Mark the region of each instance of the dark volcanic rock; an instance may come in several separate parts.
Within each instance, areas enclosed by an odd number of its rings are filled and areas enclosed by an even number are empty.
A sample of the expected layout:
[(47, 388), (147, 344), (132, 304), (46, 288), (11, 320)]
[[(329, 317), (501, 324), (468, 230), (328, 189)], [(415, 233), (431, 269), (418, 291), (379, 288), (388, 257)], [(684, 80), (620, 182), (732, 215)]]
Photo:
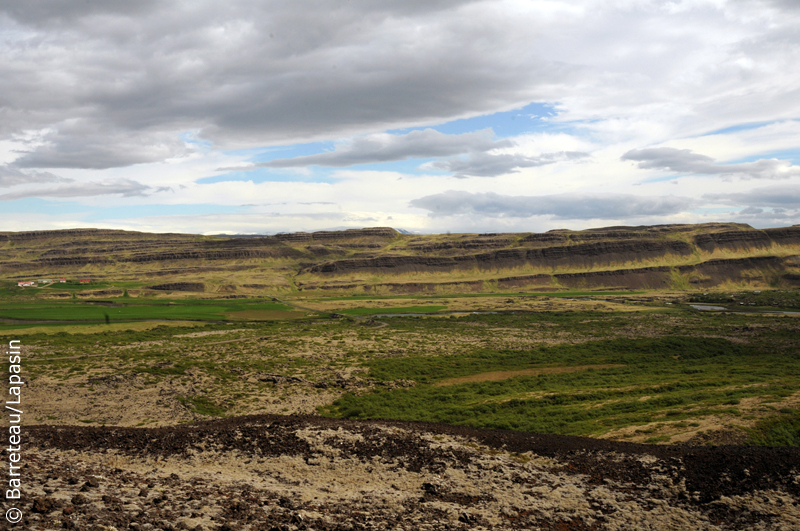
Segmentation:
[(671, 279), (672, 268), (668, 267), (648, 267), (650, 268), (624, 269), (583, 273), (563, 274), (558, 274), (554, 277), (562, 284), (571, 288), (588, 288), (618, 286), (633, 289), (660, 289), (669, 287)]
[(764, 229), (764, 231), (776, 244), (783, 245), (800, 245), (800, 226), (796, 225), (795, 226), (782, 228), (776, 228)]
[(358, 272), (406, 273), (408, 272), (449, 271), (457, 269), (494, 269), (511, 268), (529, 265), (547, 267), (569, 266), (574, 267), (589, 267), (647, 260), (672, 255), (684, 256), (693, 253), (690, 245), (681, 241), (653, 240), (621, 240), (623, 241), (589, 243), (565, 246), (530, 249), (522, 248), (506, 249), (480, 254), (450, 257), (406, 256), (384, 256), (368, 259), (346, 259), (307, 267), (308, 273), (343, 274)]
[(767, 233), (762, 231), (727, 231), (723, 232), (699, 234), (694, 237), (695, 244), (702, 250), (708, 252), (712, 252), (718, 248), (729, 250), (762, 249), (772, 246), (772, 241)]
[[(60, 528), (91, 529), (100, 523), (120, 529), (321, 529), (416, 529), (445, 530), (479, 528), (498, 531), (528, 529), (792, 529), (800, 518), (799, 448), (654, 446), (584, 438), (478, 429), (437, 424), (385, 421), (353, 421), (310, 417), (252, 416), (164, 428), (69, 427), (30, 426), (30, 443), (39, 457), (26, 470), (31, 490), (47, 483), (56, 486), (53, 496), (72, 503), (63, 507)], [(104, 479), (86, 495), (76, 492), (77, 485), (51, 481), (70, 468), (85, 477), (102, 472)], [(35, 499), (31, 518), (42, 518), (58, 508), (52, 497)], [(91, 455), (117, 458), (118, 468), (100, 467)], [(177, 467), (182, 473), (173, 473), (160, 467)], [(34, 523), (25, 529), (51, 529)], [(136, 487), (147, 481), (149, 490)]]
[[(685, 274), (697, 273), (701, 276), (691, 281), (700, 286), (713, 286), (729, 280), (737, 281), (742, 279), (742, 274), (747, 271), (761, 274), (768, 273), (776, 273), (783, 269), (783, 259), (775, 256), (760, 256), (738, 259), (714, 259), (696, 265), (678, 266), (678, 271)], [(762, 281), (768, 280), (762, 277)]]
[(314, 241), (320, 242), (344, 241), (357, 239), (376, 240), (391, 240), (399, 236), (398, 232), (391, 228), (385, 227), (374, 227), (376, 228), (351, 229), (340, 231), (319, 231), (312, 233), (301, 232), (295, 233), (286, 233), (276, 234), (273, 238), (277, 240), (295, 243), (302, 243)]
[(177, 282), (175, 283), (170, 283), (148, 286), (147, 289), (163, 291), (175, 291), (198, 292), (205, 292), (205, 286), (203, 283), (183, 282)]

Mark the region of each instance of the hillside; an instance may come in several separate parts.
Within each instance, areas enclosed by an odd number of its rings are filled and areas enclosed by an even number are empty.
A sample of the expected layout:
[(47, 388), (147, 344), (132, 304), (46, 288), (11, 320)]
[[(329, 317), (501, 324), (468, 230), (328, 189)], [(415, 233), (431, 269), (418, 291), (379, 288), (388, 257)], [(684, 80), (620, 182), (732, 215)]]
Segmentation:
[[(358, 294), (453, 293), (516, 290), (601, 289), (703, 289), (719, 287), (788, 287), (800, 285), (800, 226), (757, 230), (746, 224), (716, 224), (602, 228), (581, 231), (557, 230), (544, 233), (409, 235), (387, 228), (281, 234), (269, 237), (216, 237), (181, 234), (156, 234), (94, 229), (0, 233), (0, 280), (15, 288), (17, 281), (61, 278), (90, 280), (93, 286), (114, 290), (100, 295), (176, 292), (256, 295), (310, 292)], [(69, 285), (49, 285), (45, 293), (52, 298), (71, 296)]]

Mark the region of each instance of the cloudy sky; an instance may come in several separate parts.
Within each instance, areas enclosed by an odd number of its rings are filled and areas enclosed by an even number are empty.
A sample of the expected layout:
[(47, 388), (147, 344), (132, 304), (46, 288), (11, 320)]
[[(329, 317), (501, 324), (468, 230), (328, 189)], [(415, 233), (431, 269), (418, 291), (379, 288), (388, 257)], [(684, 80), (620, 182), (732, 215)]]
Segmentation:
[(800, 224), (800, 4), (797, 0), (404, 0), (186, 1), (135, 0), (0, 0), (0, 231), (100, 227), (160, 232), (257, 233), (387, 226), (420, 233), (526, 231), (623, 225), (733, 221), (764, 227)]

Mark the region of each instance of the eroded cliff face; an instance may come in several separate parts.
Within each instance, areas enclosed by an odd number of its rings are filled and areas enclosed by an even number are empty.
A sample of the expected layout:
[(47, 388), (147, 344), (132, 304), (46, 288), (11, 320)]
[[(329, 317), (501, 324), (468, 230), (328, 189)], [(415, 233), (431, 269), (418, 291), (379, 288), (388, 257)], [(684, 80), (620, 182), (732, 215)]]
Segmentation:
[[(9, 279), (86, 273), (97, 279), (142, 280), (144, 286), (186, 282), (204, 284), (206, 277), (229, 277), (220, 281), (228, 291), (268, 291), (277, 285), (302, 290), (340, 290), (399, 293), (530, 288), (625, 288), (634, 289), (703, 288), (733, 283), (761, 286), (792, 286), (800, 284), (800, 226), (759, 230), (746, 225), (713, 223), (700, 225), (668, 225), (637, 227), (613, 227), (580, 231), (558, 230), (545, 233), (509, 234), (406, 235), (387, 227), (250, 237), (211, 237), (181, 234), (156, 234), (90, 229), (0, 233), (0, 278)], [(148, 283), (146, 279), (156, 276), (164, 279)]]
[[(395, 242), (390, 253), (343, 257), (317, 255), (323, 260), (301, 264), (297, 286), (301, 289), (385, 291), (393, 292), (477, 291), (492, 289), (559, 287), (580, 289), (615, 288), (637, 289), (706, 288), (728, 283), (793, 286), (798, 283), (800, 264), (792, 255), (800, 252), (800, 226), (759, 230), (746, 225), (713, 223), (700, 225), (667, 225), (644, 227), (614, 227), (581, 231), (558, 230), (540, 234), (506, 234), (426, 236), (411, 236), (405, 245)], [(335, 278), (363, 278), (376, 275), (386, 275), (400, 278), (432, 275), (438, 278), (423, 282), (412, 280), (368, 284), (364, 280), (342, 281)], [(473, 272), (484, 279), (455, 281), (442, 277), (449, 273), (467, 274)], [(501, 273), (526, 270), (532, 273), (510, 275)]]
[(124, 231), (105, 231), (86, 229), (61, 231), (44, 231), (28, 233), (1, 233), (0, 238), (7, 242), (0, 257), (1, 270), (34, 271), (50, 271), (60, 268), (68, 270), (88, 266), (108, 266), (131, 263), (234, 260), (247, 259), (258, 259), (303, 258), (306, 254), (270, 237), (238, 239), (232, 238), (212, 238), (193, 235), (155, 234), (146, 234)]
[(747, 251), (768, 249), (774, 246), (795, 245), (800, 245), (800, 227), (788, 227), (784, 228), (746, 231), (740, 230), (735, 231), (729, 230), (713, 233), (702, 233), (694, 236), (694, 243), (701, 251), (710, 252), (718, 250), (730, 250)]
[(692, 248), (688, 243), (680, 241), (658, 241), (622, 240), (531, 249), (527, 248), (506, 249), (476, 254), (467, 254), (451, 257), (394, 255), (365, 259), (349, 259), (332, 261), (307, 267), (303, 272), (311, 273), (338, 274), (359, 273), (363, 272), (378, 273), (391, 272), (396, 273), (442, 271), (449, 271), (459, 269), (479, 269), (483, 270), (508, 269), (525, 266), (550, 268), (569, 267), (590, 267), (650, 260), (674, 255), (685, 256), (692, 254)]

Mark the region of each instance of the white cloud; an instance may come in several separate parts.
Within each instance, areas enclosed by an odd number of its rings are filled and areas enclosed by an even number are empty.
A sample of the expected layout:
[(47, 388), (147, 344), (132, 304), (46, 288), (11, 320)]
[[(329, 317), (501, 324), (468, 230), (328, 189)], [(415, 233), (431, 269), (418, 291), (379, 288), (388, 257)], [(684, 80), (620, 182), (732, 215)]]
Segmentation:
[(519, 154), (494, 154), (484, 153), (472, 154), (467, 158), (452, 158), (433, 162), (422, 165), (422, 169), (433, 169), (450, 172), (457, 178), (478, 177), (494, 177), (511, 173), (516, 173), (522, 168), (534, 168), (565, 161), (572, 161), (588, 157), (588, 153), (576, 152), (558, 152), (556, 153), (545, 153), (535, 157), (531, 157)]
[(358, 164), (388, 162), (419, 158), (445, 157), (467, 153), (484, 152), (515, 145), (509, 140), (495, 140), (491, 129), (467, 133), (450, 135), (441, 133), (432, 129), (425, 129), (402, 134), (376, 134), (358, 137), (337, 146), (335, 151), (313, 155), (296, 157), (289, 159), (278, 159), (254, 165), (254, 167), (288, 168), (314, 165), (334, 167), (345, 167)]
[(705, 200), (736, 206), (775, 208), (787, 208), (795, 210), (800, 210), (800, 185), (796, 184), (791, 185), (763, 187), (748, 190), (743, 192), (729, 193), (709, 193), (702, 196)]
[[(32, 197), (69, 198), (112, 195), (118, 194), (124, 197), (143, 196), (149, 191), (153, 191), (150, 187), (134, 181), (124, 180), (125, 181), (103, 182), (75, 183), (53, 187), (26, 189), (0, 194), (0, 201), (6, 201)], [(162, 191), (157, 189), (154, 191)]]
[[(92, 208), (114, 206), (125, 218), (125, 206), (151, 204), (261, 205), (246, 215), (151, 218), (148, 226), (214, 231), (213, 222), (227, 220), (239, 227), (325, 228), (392, 217), (413, 230), (549, 228), (549, 223), (577, 224), (599, 220), (707, 221), (713, 218), (759, 216), (759, 222), (797, 223), (792, 186), (748, 195), (747, 178), (797, 180), (800, 139), (800, 44), (797, 2), (786, 0), (577, 0), (573, 1), (463, 0), (388, 2), (352, 0), (319, 7), (316, 3), (236, 0), (225, 3), (200, 0), (112, 2), (5, 2), (0, 7), (0, 179), (5, 201), (26, 197), (72, 200)], [(516, 109), (535, 101), (559, 110), (519, 136), (500, 139), (486, 131), (386, 133), (390, 130), (438, 125), (451, 120)], [(317, 140), (338, 141), (333, 152), (263, 163), (285, 182), (196, 183), (225, 167), (246, 168), (269, 147)], [(432, 217), (408, 203), (448, 193), (466, 193), (469, 214)], [(447, 176), (353, 171), (352, 165), (398, 161), (417, 158), (438, 159), (420, 168), (446, 171)], [(586, 203), (583, 208), (558, 201), (565, 193)], [(338, 168), (333, 177), (309, 165)], [(254, 181), (275, 175), (261, 168)], [(277, 214), (281, 223), (257, 218)], [(51, 218), (30, 215), (33, 224)], [(716, 213), (697, 213), (712, 204)], [(533, 204), (545, 214), (530, 214)]]
[(152, 162), (159, 162), (175, 157), (188, 155), (190, 151), (184, 143), (178, 139), (176, 133), (160, 132), (137, 132), (118, 130), (112, 125), (71, 121), (67, 123), (57, 124), (54, 129), (44, 132), (39, 138), (39, 145), (17, 158), (13, 164), (22, 168), (64, 168), (103, 169)]
[(764, 179), (784, 179), (800, 175), (800, 166), (796, 166), (788, 161), (773, 159), (763, 159), (752, 162), (733, 164), (718, 164), (710, 157), (700, 154), (694, 153), (690, 150), (667, 147), (661, 147), (627, 151), (622, 157), (622, 160), (635, 161), (640, 169), (664, 170), (679, 173), (707, 175), (737, 176), (745, 178)]
[[(117, 165), (152, 159), (153, 149), (164, 143), (161, 133), (194, 129), (218, 145), (233, 148), (337, 137), (513, 108), (536, 98), (542, 85), (565, 82), (574, 68), (529, 53), (531, 14), (511, 12), (514, 5), (464, 1), (432, 2), (428, 4), (357, 1), (319, 7), (305, 2), (232, 2), (225, 4), (200, 0), (191, 2), (152, 2), (135, 9), (115, 3), (102, 6), (49, 9), (11, 5), (1, 8), (7, 15), (0, 51), (7, 59), (0, 68), (0, 87), (6, 110), (0, 133), (11, 134), (22, 129), (58, 129), (59, 135), (51, 139), (50, 152), (61, 156), (28, 156), (30, 162), (75, 164), (76, 160), (62, 156), (74, 149), (85, 132), (109, 133), (108, 153), (130, 151), (114, 145), (125, 140), (117, 131), (129, 132), (146, 156), (120, 157)], [(64, 124), (71, 120), (79, 122), (81, 131), (70, 132)]]
[[(580, 2), (456, 1), (422, 3), (355, 1), (315, 9), (302, 2), (194, 2), (138, 2), (135, 8), (120, 2), (73, 4), (10, 3), (0, 8), (6, 14), (0, 48), (7, 60), (0, 69), (0, 88), (6, 109), (0, 133), (12, 134), (24, 129), (58, 129), (48, 147), (26, 156), (26, 166), (122, 165), (171, 157), (182, 148), (164, 137), (190, 128), (228, 148), (335, 138), (510, 109), (534, 100), (560, 102), (561, 120), (598, 120), (587, 125), (595, 132), (620, 138), (628, 134), (677, 135), (695, 134), (748, 120), (775, 120), (799, 115), (796, 28), (798, 12), (781, 3), (689, 2)], [(78, 141), (92, 131), (105, 145), (81, 151)]]
[(620, 219), (650, 216), (667, 216), (687, 210), (695, 205), (695, 201), (689, 198), (669, 196), (663, 197), (645, 197), (626, 194), (565, 194), (542, 196), (510, 196), (493, 193), (470, 193), (450, 190), (446, 192), (427, 196), (411, 201), (410, 206), (427, 210), (435, 217), (462, 215), (473, 215), (491, 217), (516, 217), (551, 216), (557, 219), (577, 220), (596, 219)]
[(12, 166), (6, 165), (0, 165), (0, 187), (9, 187), (17, 185), (33, 183), (48, 183), (69, 182), (73, 180), (61, 177), (48, 172), (38, 172), (34, 171), (24, 172)]

